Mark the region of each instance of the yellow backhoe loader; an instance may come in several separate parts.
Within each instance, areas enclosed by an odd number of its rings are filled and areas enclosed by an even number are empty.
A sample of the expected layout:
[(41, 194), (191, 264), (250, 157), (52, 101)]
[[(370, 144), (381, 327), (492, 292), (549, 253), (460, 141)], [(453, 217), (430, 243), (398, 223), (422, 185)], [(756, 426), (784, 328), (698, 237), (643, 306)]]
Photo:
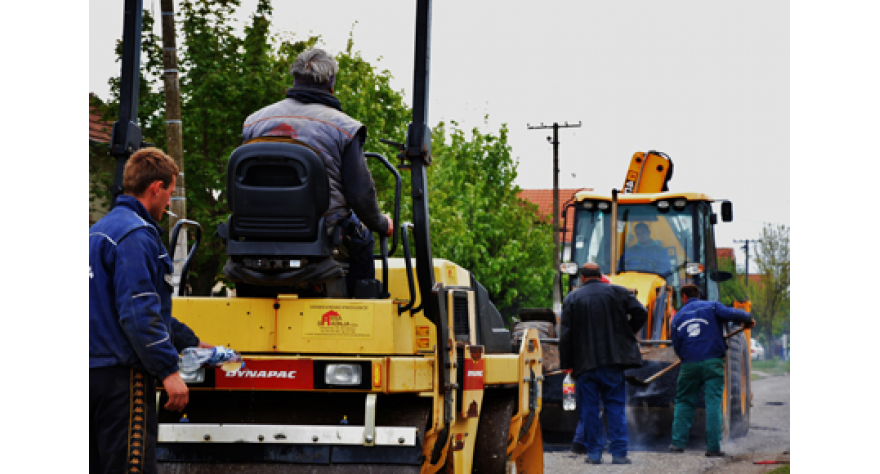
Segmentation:
[[(674, 398), (678, 371), (676, 366), (655, 379), (650, 378), (678, 360), (671, 346), (670, 323), (679, 304), (678, 290), (684, 283), (700, 286), (704, 299), (717, 301), (719, 297), (718, 283), (731, 278), (730, 272), (718, 271), (714, 233), (718, 217), (713, 210), (714, 200), (705, 194), (670, 192), (667, 187), (673, 171), (672, 161), (666, 154), (652, 150), (646, 153), (638, 152), (632, 157), (621, 193), (615, 189), (610, 196), (581, 191), (565, 206), (563, 215), (574, 219), (569, 258), (562, 258), (561, 271), (570, 275), (568, 291), (573, 291), (580, 286), (577, 270), (588, 261), (597, 263), (614, 284), (628, 288), (649, 311), (646, 324), (638, 335), (644, 362), (643, 367), (626, 372), (632, 380), (652, 380), (648, 385), (628, 383), (627, 400), (631, 439), (635, 441), (665, 436), (671, 432)], [(726, 362), (727, 373), (724, 402), (724, 435), (736, 437), (745, 436), (749, 429), (751, 392), (750, 379), (749, 330), (729, 338)], [(544, 405), (542, 420), (548, 436), (569, 442), (577, 424), (577, 412), (563, 412), (561, 388), (563, 375), (558, 369), (558, 360), (545, 360)], [(524, 320), (553, 322), (553, 316), (533, 310), (522, 314)], [(728, 201), (720, 201), (722, 222), (732, 221), (732, 204)], [(556, 353), (555, 340), (543, 332), (544, 354)]]

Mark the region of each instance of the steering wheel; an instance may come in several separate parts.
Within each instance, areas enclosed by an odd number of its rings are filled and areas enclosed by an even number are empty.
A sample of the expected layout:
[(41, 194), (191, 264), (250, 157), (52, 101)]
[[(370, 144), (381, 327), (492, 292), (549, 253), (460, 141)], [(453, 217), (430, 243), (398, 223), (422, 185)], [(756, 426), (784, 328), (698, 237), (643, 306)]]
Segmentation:
[(628, 270), (641, 269), (657, 273), (659, 272), (659, 265), (653, 259), (642, 257), (626, 257), (624, 260), (624, 268)]

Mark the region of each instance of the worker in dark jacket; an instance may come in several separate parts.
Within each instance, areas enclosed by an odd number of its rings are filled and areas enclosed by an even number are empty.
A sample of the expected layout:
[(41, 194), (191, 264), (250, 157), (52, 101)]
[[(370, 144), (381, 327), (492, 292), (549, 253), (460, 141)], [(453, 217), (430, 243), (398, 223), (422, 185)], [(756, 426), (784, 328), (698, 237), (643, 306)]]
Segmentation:
[(596, 263), (586, 263), (580, 271), (583, 285), (565, 298), (561, 317), (559, 347), (561, 368), (571, 370), (576, 380), (576, 388), (588, 463), (601, 464), (603, 427), (599, 407), (603, 404), (607, 425), (607, 435), (614, 464), (628, 464), (628, 432), (625, 412), (626, 392), (624, 373), (626, 369), (641, 366), (642, 361), (636, 334), (647, 320), (647, 310), (628, 290), (620, 286), (603, 283), (601, 270)]
[(336, 60), (323, 50), (314, 47), (300, 54), (289, 69), (294, 79), (294, 86), (287, 91), (286, 98), (254, 113), (244, 121), (243, 136), (245, 143), (256, 141), (290, 141), (304, 144), (315, 150), (324, 162), (330, 183), (330, 203), (325, 215), (325, 226), (330, 229), (339, 224), (342, 228), (349, 259), (348, 289), (350, 296), (358, 279), (375, 279), (375, 265), (373, 257), (374, 239), (370, 231), (392, 236), (393, 219), (381, 213), (373, 180), (363, 151), (367, 130), (361, 123), (345, 114), (335, 94), (335, 85), (338, 68)]
[(724, 455), (720, 448), (722, 420), (722, 399), (725, 382), (724, 359), (727, 349), (724, 333), (724, 322), (740, 322), (747, 328), (754, 327), (755, 322), (747, 312), (727, 307), (720, 303), (700, 300), (700, 289), (694, 285), (684, 285), (680, 290), (682, 305), (673, 319), (671, 325), (673, 348), (682, 362), (678, 378), (670, 452), (683, 452), (688, 441), (699, 391), (703, 388), (706, 414), (706, 457), (720, 457)]
[(190, 329), (171, 315), (171, 286), (172, 262), (161, 240), (162, 231), (157, 222), (163, 214), (174, 191), (179, 170), (172, 159), (158, 149), (148, 148), (134, 153), (124, 167), (123, 182), (124, 194), (117, 199), (116, 206), (89, 230), (89, 275), (90, 473), (147, 472), (156, 472), (157, 413), (156, 408), (156, 379), (160, 380), (169, 398), (164, 408), (175, 411), (182, 410), (188, 402), (188, 389), (178, 372), (179, 352), (188, 347), (214, 347), (200, 341)]

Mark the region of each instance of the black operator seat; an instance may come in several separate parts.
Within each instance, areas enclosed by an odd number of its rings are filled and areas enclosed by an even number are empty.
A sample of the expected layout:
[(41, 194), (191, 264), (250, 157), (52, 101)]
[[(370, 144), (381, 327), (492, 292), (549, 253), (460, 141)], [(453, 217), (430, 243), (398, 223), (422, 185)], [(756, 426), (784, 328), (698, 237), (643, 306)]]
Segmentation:
[(262, 296), (273, 297), (280, 293), (345, 297), (345, 279), (347, 264), (334, 259), (336, 243), (324, 230), (324, 215), (329, 205), (330, 188), (324, 162), (312, 149), (300, 143), (271, 141), (245, 144), (234, 151), (229, 159), (227, 173), (227, 193), (231, 216), (218, 230), (219, 236), (225, 241), (229, 258), (223, 270), (224, 274), (236, 284), (238, 296)]

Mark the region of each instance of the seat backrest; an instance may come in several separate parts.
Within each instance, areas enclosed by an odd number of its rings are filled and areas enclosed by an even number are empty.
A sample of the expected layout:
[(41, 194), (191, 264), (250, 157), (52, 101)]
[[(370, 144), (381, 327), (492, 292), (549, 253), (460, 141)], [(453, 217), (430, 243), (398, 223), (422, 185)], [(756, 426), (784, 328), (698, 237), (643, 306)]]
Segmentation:
[(235, 240), (243, 238), (249, 241), (315, 242), (320, 234), (319, 223), (329, 204), (329, 183), (323, 160), (312, 149), (300, 144), (276, 142), (262, 142), (243, 145), (233, 152), (228, 163), (227, 176), (228, 203), (232, 214), (229, 221), (229, 238)]

